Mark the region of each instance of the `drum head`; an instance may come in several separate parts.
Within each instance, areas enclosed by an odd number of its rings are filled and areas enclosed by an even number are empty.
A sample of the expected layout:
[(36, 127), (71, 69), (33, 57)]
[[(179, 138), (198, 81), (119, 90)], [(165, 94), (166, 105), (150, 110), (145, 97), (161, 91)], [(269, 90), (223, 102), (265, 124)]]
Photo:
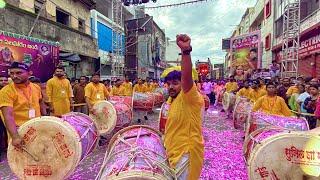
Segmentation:
[(223, 107), (223, 108), (226, 112), (229, 108), (230, 104), (230, 99), (229, 95), (230, 97), (229, 93), (226, 93), (226, 91), (223, 95), (222, 103)]
[(23, 137), (26, 144), (25, 149), (29, 152), (15, 149), (10, 142), (7, 155), (10, 168), (20, 179), (50, 179), (54, 180), (61, 179), (65, 179), (73, 173), (80, 160), (81, 156), (82, 148), (79, 135), (77, 133), (71, 125), (59, 118), (53, 117), (48, 117), (44, 116), (30, 120), (21, 126), (18, 131), (20, 136)]
[(283, 133), (275, 135), (266, 139), (261, 142), (261, 144), (257, 144), (253, 150), (250, 156), (249, 163), (249, 175), (250, 179), (262, 179), (267, 177), (271, 179), (273, 178), (278, 179), (319, 179), (320, 175), (320, 160), (319, 156), (320, 152), (320, 139), (319, 134), (317, 135), (305, 132), (293, 132), (289, 133)]
[(91, 114), (90, 115), (90, 116), (95, 122), (99, 130), (99, 132), (101, 135), (105, 135), (111, 133), (115, 127), (116, 126), (117, 118), (116, 110), (112, 104), (113, 103), (111, 103), (107, 101), (100, 101), (93, 106), (93, 108), (96, 113), (95, 115)]

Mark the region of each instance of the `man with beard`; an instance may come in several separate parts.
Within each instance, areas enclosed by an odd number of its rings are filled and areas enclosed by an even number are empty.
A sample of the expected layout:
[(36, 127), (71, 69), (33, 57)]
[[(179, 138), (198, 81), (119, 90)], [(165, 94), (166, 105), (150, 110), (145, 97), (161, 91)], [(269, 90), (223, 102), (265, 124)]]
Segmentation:
[(107, 100), (108, 96), (109, 98), (109, 93), (107, 89), (104, 84), (100, 83), (100, 74), (96, 73), (92, 75), (91, 82), (85, 86), (85, 100), (87, 104), (89, 111), (89, 113), (94, 114), (93, 108), (94, 104), (98, 102), (99, 101)]
[(71, 109), (73, 102), (73, 94), (72, 87), (69, 80), (65, 78), (65, 72), (63, 67), (56, 67), (54, 77), (49, 80), (48, 81), (46, 87), (46, 92), (47, 96), (48, 96), (50, 109), (54, 116), (60, 117), (61, 115), (69, 113)]
[(248, 96), (249, 98), (252, 102), (256, 102), (259, 98), (267, 94), (267, 91), (263, 88), (261, 86), (260, 81), (256, 80), (253, 80), (252, 84), (251, 85), (251, 89)]
[(246, 80), (245, 82), (244, 80), (243, 88), (242, 88), (238, 91), (236, 95), (242, 97), (244, 97), (250, 99), (249, 95), (251, 90), (250, 85), (248, 80)]
[(124, 82), (122, 83), (122, 87), (123, 86), (125, 90), (124, 95), (127, 96), (132, 96), (132, 83), (130, 82), (128, 77), (126, 77)]
[(193, 81), (192, 74), (192, 65), (190, 53), (192, 50), (191, 45), (191, 39), (186, 35), (178, 35), (176, 41), (182, 52), (181, 70), (173, 70), (167, 74), (162, 75), (169, 87), (169, 93), (170, 97), (168, 100), (170, 107), (168, 114), (168, 119), (165, 130), (164, 139), (164, 145), (166, 148), (170, 166), (183, 173), (177, 178), (183, 180), (187, 179), (192, 180), (199, 179), (203, 163), (204, 147), (201, 124), (202, 109), (204, 106), (204, 100), (202, 96), (198, 91), (196, 86)]
[(18, 133), (18, 127), (33, 118), (38, 117), (42, 115), (46, 115), (46, 111), (45, 108), (43, 100), (42, 102), (41, 90), (39, 86), (30, 82), (29, 78), (32, 73), (27, 65), (19, 62), (13, 62), (10, 68), (10, 76), (14, 83), (11, 83), (3, 88), (0, 92), (0, 106), (1, 110), (7, 130), (9, 134), (12, 139), (12, 145), (20, 149), (24, 143), (22, 137)]
[(278, 90), (277, 92), (278, 96), (282, 97), (285, 101), (287, 105), (288, 103), (288, 99), (286, 94), (288, 90), (290, 87), (290, 79), (288, 78), (283, 78), (282, 80), (282, 84), (277, 88)]
[(122, 81), (119, 79), (117, 79), (114, 86), (112, 87), (111, 94), (113, 96), (125, 96), (125, 89), (123, 85), (122, 86)]

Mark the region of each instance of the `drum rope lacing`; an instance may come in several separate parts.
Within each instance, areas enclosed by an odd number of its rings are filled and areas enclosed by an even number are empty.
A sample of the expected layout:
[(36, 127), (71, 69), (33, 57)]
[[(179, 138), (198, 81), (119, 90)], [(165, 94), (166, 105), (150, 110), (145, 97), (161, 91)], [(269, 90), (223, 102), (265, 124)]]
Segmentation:
[[(117, 140), (118, 140), (126, 145), (130, 147), (130, 153), (128, 154), (129, 158), (127, 160), (116, 173), (118, 176), (120, 172), (131, 163), (133, 159), (140, 156), (145, 162), (152, 170), (156, 169), (156, 165), (157, 166), (163, 170), (166, 174), (168, 174), (176, 180), (187, 167), (188, 163), (188, 161), (183, 164), (182, 168), (177, 171), (176, 170), (171, 168), (167, 166), (168, 159), (160, 154), (156, 152), (149, 149), (148, 150), (140, 148), (141, 147), (136, 146), (137, 142), (140, 137), (142, 128), (140, 128), (137, 135), (136, 139), (135, 144), (131, 144), (126, 141), (121, 135), (121, 134), (118, 135)], [(114, 153), (111, 154), (106, 153), (104, 160), (105, 163), (103, 165), (96, 180), (101, 176), (102, 172), (106, 165), (109, 159), (122, 152), (127, 151), (125, 150)], [(153, 153), (165, 160), (162, 162), (156, 159), (149, 156), (148, 155), (149, 152)], [(105, 174), (104, 176), (99, 179), (106, 177), (109, 174)], [(114, 145), (110, 152), (114, 149), (115, 145)]]
[[(88, 123), (81, 121), (76, 118), (78, 116), (74, 115), (71, 115), (72, 120), (74, 120), (77, 126), (78, 125), (79, 125), (83, 127), (87, 128), (84, 133), (80, 136), (78, 132), (77, 133), (80, 137), (78, 141), (78, 142), (82, 142), (81, 141), (86, 135), (87, 137), (89, 130), (95, 137), (93, 142), (96, 142), (98, 139), (98, 135), (94, 129), (91, 128), (94, 127), (95, 127), (93, 121), (92, 123)], [(95, 143), (92, 143), (91, 146), (87, 147), (85, 155), (87, 155), (90, 151), (95, 145)], [(62, 120), (65, 121), (67, 120)]]

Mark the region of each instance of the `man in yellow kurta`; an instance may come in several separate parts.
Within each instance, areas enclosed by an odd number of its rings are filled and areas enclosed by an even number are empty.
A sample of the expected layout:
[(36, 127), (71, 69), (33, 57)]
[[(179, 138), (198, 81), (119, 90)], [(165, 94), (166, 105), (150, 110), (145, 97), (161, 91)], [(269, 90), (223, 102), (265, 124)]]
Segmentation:
[(297, 86), (295, 84), (294, 86), (290, 86), (286, 93), (286, 94), (288, 98), (292, 96), (294, 94), (300, 93), (299, 92), (299, 90)]
[(12, 140), (12, 145), (19, 148), (23, 145), (23, 138), (19, 135), (17, 130), (19, 126), (20, 126), (29, 120), (33, 118), (38, 117), (42, 115), (46, 115), (46, 111), (44, 103), (42, 99), (41, 90), (39, 86), (30, 82), (29, 79), (31, 72), (29, 71), (29, 67), (25, 64), (17, 62), (13, 62), (10, 68), (10, 75), (13, 81), (13, 82), (1, 89), (0, 94), (0, 106), (3, 117), (4, 122), (6, 126), (8, 132)]
[(249, 98), (252, 102), (256, 102), (259, 98), (267, 94), (267, 92), (264, 88), (260, 86), (260, 82), (257, 80), (253, 80), (251, 87), (251, 89), (248, 96)]
[(168, 118), (165, 130), (164, 139), (164, 145), (166, 148), (170, 166), (178, 171), (182, 170), (182, 175), (176, 178), (183, 180), (187, 179), (190, 180), (197, 180), (199, 179), (203, 163), (204, 153), (204, 144), (202, 134), (202, 125), (201, 121), (202, 109), (204, 106), (204, 100), (193, 81), (192, 76), (192, 65), (190, 53), (192, 49), (190, 45), (190, 38), (186, 35), (177, 35), (177, 43), (182, 52), (182, 71), (175, 70), (170, 72), (166, 75), (162, 75), (169, 86), (170, 106), (168, 114)]
[(152, 85), (152, 92), (154, 92), (159, 86), (159, 84), (157, 80), (155, 79), (154, 78)]
[(92, 75), (91, 82), (85, 86), (85, 99), (90, 113), (93, 114), (94, 114), (93, 109), (94, 104), (100, 101), (107, 100), (109, 96), (109, 92), (105, 86), (104, 84), (100, 83), (100, 74), (96, 73)]
[(143, 93), (147, 92), (146, 86), (144, 85), (141, 79), (139, 79), (138, 82), (138, 84), (135, 84), (133, 90), (134, 92)]
[(122, 87), (123, 86), (125, 90), (123, 91), (125, 91), (124, 94), (126, 96), (132, 96), (132, 91), (133, 91), (132, 87), (132, 83), (129, 81), (128, 77), (126, 77), (124, 82), (122, 83)]
[(113, 96), (125, 96), (125, 88), (121, 85), (122, 83), (120, 79), (117, 79), (114, 86), (112, 87), (111, 94)]
[(68, 79), (65, 78), (65, 72), (63, 67), (56, 67), (54, 77), (49, 80), (48, 81), (46, 85), (46, 94), (47, 94), (50, 107), (51, 111), (52, 111), (54, 116), (60, 116), (62, 115), (70, 112), (73, 101), (73, 91), (70, 83)]
[(153, 87), (152, 82), (147, 82), (145, 86), (146, 92), (153, 92)]
[(291, 116), (292, 114), (285, 101), (282, 97), (276, 95), (276, 85), (273, 83), (271, 82), (266, 85), (267, 91), (267, 95), (260, 97), (255, 103), (252, 110), (253, 112), (257, 111), (261, 111), (268, 114), (286, 116)]
[(239, 97), (244, 97), (249, 99), (249, 94), (251, 90), (250, 85), (249, 87), (249, 82), (247, 81), (244, 82), (244, 87), (239, 90), (236, 95), (237, 95), (237, 97), (241, 96)]
[(225, 85), (225, 91), (228, 93), (234, 92), (235, 91), (239, 88), (237, 83), (234, 78), (235, 77), (230, 77), (229, 83), (228, 81)]

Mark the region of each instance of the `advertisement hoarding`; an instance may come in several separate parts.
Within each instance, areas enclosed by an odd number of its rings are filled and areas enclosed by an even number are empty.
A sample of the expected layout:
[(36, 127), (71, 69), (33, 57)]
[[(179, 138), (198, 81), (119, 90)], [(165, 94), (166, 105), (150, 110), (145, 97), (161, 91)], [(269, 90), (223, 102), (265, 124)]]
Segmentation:
[(23, 62), (28, 65), (33, 73), (33, 76), (40, 78), (42, 82), (46, 82), (47, 80), (51, 78), (54, 71), (55, 66), (59, 63), (59, 43), (38, 39), (29, 37), (17, 34), (1, 31), (0, 32), (0, 70), (3, 71), (7, 71), (7, 70), (13, 61)]

